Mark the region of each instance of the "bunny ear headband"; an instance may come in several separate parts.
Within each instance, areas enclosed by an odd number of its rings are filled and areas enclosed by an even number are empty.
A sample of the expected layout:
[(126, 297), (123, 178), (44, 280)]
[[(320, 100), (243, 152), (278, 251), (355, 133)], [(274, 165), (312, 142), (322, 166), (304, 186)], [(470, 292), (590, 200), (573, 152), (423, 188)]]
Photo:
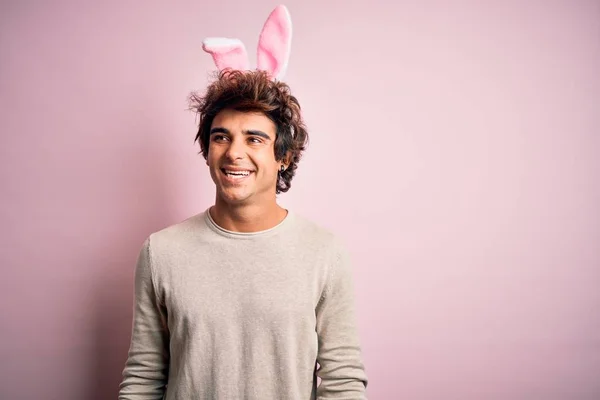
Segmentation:
[[(259, 38), (257, 53), (257, 69), (268, 72), (271, 79), (281, 80), (286, 71), (290, 53), (292, 30), (291, 18), (289, 12), (285, 6), (279, 5), (272, 11), (264, 25)], [(249, 69), (249, 62), (244, 43), (238, 39), (224, 38), (208, 38), (203, 41), (203, 50), (211, 54), (217, 68), (221, 71), (227, 69), (240, 70), (244, 71)]]

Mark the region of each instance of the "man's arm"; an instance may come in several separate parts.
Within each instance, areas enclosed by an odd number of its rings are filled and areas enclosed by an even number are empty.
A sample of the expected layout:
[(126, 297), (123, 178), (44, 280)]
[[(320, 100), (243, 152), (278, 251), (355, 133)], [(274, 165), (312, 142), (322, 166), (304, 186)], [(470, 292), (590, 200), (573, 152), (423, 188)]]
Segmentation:
[(344, 247), (339, 246), (329, 273), (322, 297), (317, 307), (317, 329), (319, 349), (317, 358), (320, 368), (316, 374), (322, 379), (316, 393), (318, 400), (332, 399), (359, 400), (366, 399), (365, 390), (368, 382), (363, 365), (355, 318), (353, 278), (349, 256)]
[(120, 385), (119, 400), (162, 400), (168, 378), (169, 354), (169, 338), (166, 309), (158, 299), (154, 284), (150, 243), (150, 237), (144, 243), (138, 257), (135, 272), (135, 288), (134, 311), (131, 342), (125, 367), (123, 371), (123, 379)]

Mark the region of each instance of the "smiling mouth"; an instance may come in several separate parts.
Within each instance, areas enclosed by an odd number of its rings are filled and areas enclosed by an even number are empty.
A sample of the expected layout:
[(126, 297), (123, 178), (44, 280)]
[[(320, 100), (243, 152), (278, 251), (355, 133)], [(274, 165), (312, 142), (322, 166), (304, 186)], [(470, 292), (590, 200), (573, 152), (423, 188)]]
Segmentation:
[(249, 176), (249, 175), (253, 172), (248, 170), (244, 171), (233, 171), (225, 169), (221, 169), (221, 172), (228, 178), (232, 180), (240, 180), (245, 178)]

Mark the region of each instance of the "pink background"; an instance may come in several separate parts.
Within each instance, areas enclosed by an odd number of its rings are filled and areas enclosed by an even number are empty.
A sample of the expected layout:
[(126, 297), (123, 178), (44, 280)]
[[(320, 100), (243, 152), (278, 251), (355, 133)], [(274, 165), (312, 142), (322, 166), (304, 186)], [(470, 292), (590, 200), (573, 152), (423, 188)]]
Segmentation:
[[(372, 399), (582, 400), (600, 399), (600, 3), (593, 1), (396, 2), (367, 0), (355, 1), (288, 1), (294, 25), (294, 36), (287, 80), (303, 104), (312, 142), (290, 191), (280, 202), (338, 232), (348, 243), (354, 258), (359, 323)], [(196, 122), (185, 101), (190, 91), (204, 88), (213, 63), (200, 47), (204, 36), (236, 36), (246, 42), (254, 66), (257, 37), (265, 18), (277, 2), (259, 1), (98, 2), (3, 2), (0, 11), (0, 75), (1, 281), (0, 399), (115, 399), (129, 343), (134, 261), (146, 235), (203, 210), (215, 199), (213, 185), (194, 140)]]

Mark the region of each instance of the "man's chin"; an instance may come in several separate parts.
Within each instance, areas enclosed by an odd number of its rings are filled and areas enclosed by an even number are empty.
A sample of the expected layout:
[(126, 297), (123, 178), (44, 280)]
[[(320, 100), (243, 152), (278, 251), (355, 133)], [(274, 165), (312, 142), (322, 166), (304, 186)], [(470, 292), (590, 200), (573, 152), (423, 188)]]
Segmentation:
[(251, 193), (245, 191), (226, 189), (224, 190), (220, 190), (218, 193), (219, 198), (225, 203), (232, 205), (243, 205), (249, 203), (252, 197)]

